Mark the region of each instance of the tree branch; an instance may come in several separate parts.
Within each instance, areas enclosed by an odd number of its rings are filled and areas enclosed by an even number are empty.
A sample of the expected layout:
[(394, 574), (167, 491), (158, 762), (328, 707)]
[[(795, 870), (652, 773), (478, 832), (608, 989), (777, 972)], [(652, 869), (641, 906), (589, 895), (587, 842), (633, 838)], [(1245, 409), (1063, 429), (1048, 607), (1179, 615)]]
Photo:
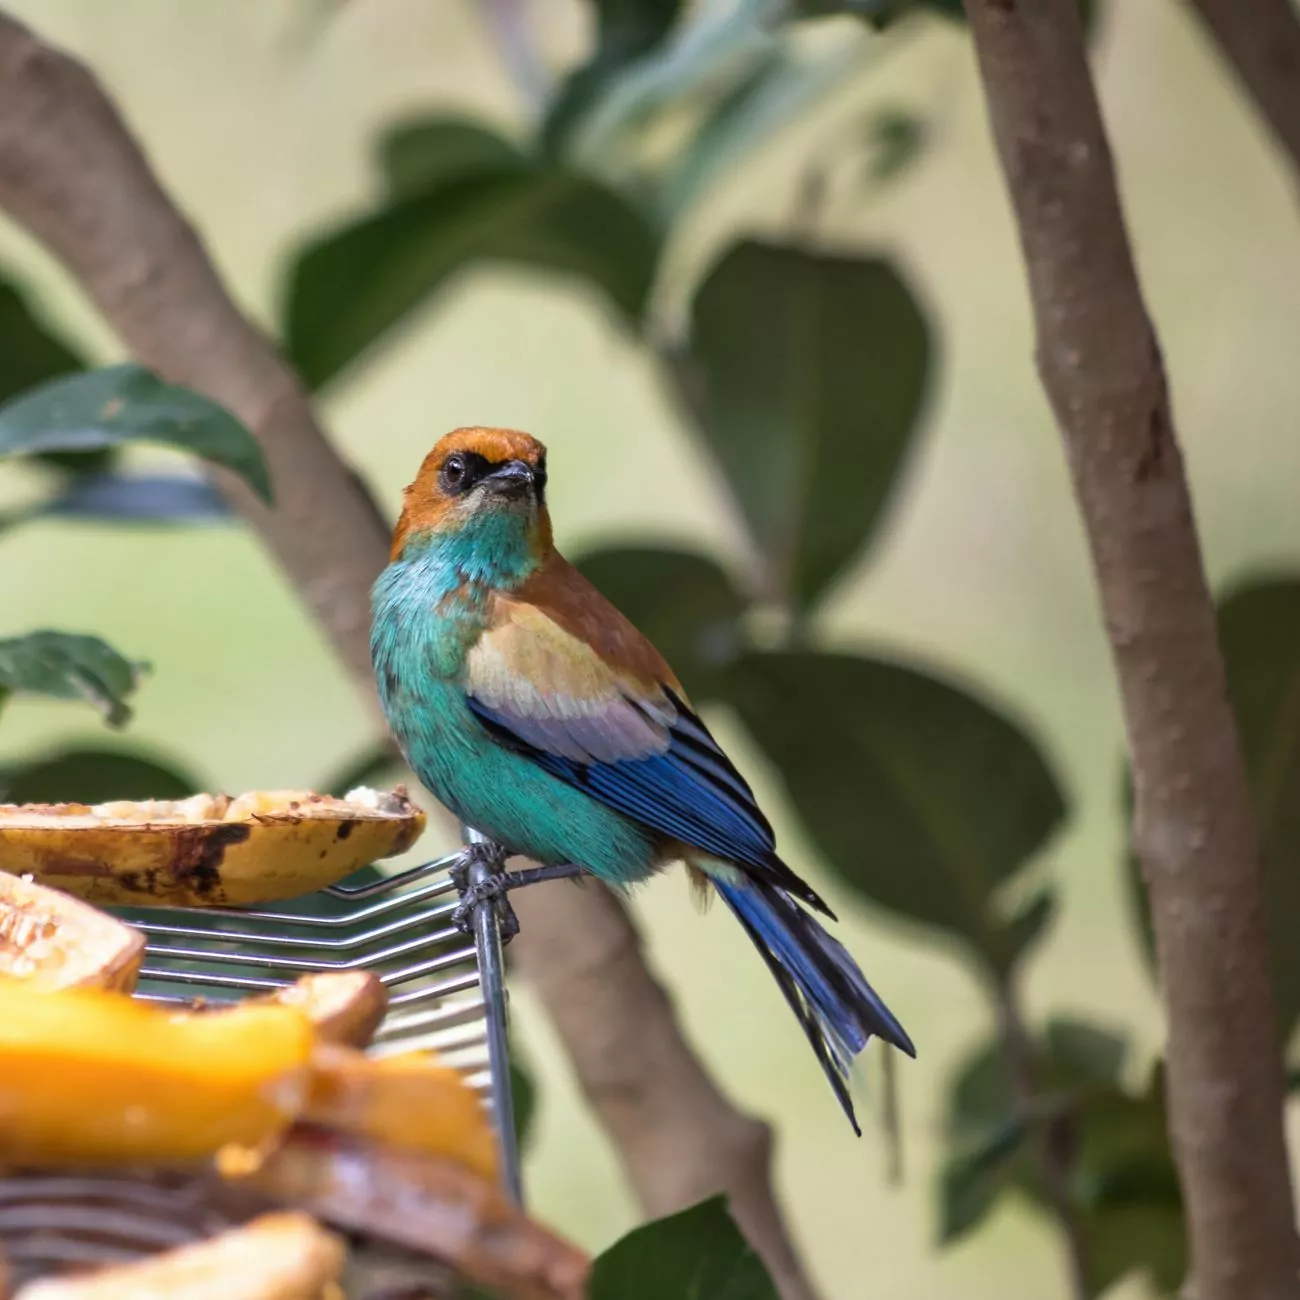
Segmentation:
[(1220, 48), (1244, 89), (1268, 124), (1300, 179), (1300, 18), (1291, 0), (1188, 0), (1191, 7)]
[(998, 149), (1016, 215), (1036, 317), (1039, 371), (1060, 427), (1087, 532), (1122, 698), (1135, 784), (1135, 839), (1151, 901), (1168, 1023), (1168, 1084), (1173, 1144), (1189, 1218), (1193, 1277), (1197, 1300), (1278, 1300), (1300, 1296), (1292, 1195), (1282, 1123), (1283, 1083), (1263, 920), (1258, 838), (1180, 451), (1175, 437), (1161, 355), (1139, 290), (1075, 0), (965, 0)]
[[(0, 13), (0, 205), (60, 257), (139, 361), (168, 379), (197, 389), (233, 412), (256, 434), (268, 458), (276, 493), (276, 509), (267, 511), (232, 475), (217, 475), (222, 490), (259, 533), (286, 572), (380, 719), (368, 654), (369, 588), (387, 560), (389, 528), (365, 485), (337, 454), (316, 421), (303, 387), (272, 347), (231, 302), (196, 235), (164, 193), (113, 106), (86, 69)], [(565, 895), (547, 894), (520, 907), (528, 920), (517, 949), (563, 1037), (585, 1091), (593, 1098), (645, 1207), (658, 1214), (723, 1189), (732, 1191), (739, 1223), (782, 1283), (785, 1300), (809, 1300), (811, 1294), (783, 1226), (769, 1183), (767, 1129), (737, 1112), (713, 1085), (683, 1039), (667, 999), (644, 966), (635, 932), (621, 905), (604, 889), (569, 890)], [(616, 1043), (617, 1061), (605, 1054)]]

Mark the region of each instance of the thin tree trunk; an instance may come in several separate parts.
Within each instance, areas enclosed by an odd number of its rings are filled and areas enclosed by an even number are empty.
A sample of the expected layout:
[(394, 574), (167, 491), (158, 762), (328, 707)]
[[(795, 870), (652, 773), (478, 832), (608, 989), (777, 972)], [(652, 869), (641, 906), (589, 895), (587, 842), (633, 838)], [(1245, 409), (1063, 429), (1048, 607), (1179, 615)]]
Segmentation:
[(1180, 450), (1176, 441), (1160, 351), (1140, 293), (1074, 0), (965, 0), (996, 142), (1016, 215), (1036, 317), (1039, 371), (1060, 427), (1091, 551), (1122, 698), (1135, 784), (1135, 838), (1151, 900), (1168, 1026), (1168, 1084), (1173, 1144), (1188, 1214), (1196, 1300), (1293, 1300), (1300, 1292), (1292, 1194), (1282, 1122), (1283, 1079), (1263, 921), (1258, 837)]
[[(369, 587), (388, 559), (389, 527), (364, 482), (341, 460), (318, 423), (300, 381), (231, 300), (193, 229), (177, 212), (108, 98), (84, 67), (0, 13), (0, 206), (59, 257), (138, 360), (167, 379), (204, 393), (234, 413), (259, 439), (270, 465), (276, 496), (275, 509), (264, 508), (236, 477), (218, 472), (219, 487), (255, 529), (288, 575), (382, 725), (369, 658)], [(736, 1110), (711, 1081), (682, 1038), (670, 1006), (646, 969), (628, 917), (609, 891), (571, 889), (555, 899), (522, 908), (528, 920), (517, 949), (556, 1023), (587, 1094), (597, 1100), (606, 1095), (609, 1072), (601, 1047), (618, 1041), (622, 1066), (644, 1085), (626, 1098), (616, 1123), (605, 1105), (596, 1106), (644, 1203), (655, 1212), (684, 1207), (687, 1198), (729, 1190), (739, 1220), (791, 1300), (809, 1300), (813, 1293), (798, 1261), (770, 1187), (767, 1128)], [(611, 955), (611, 935), (622, 950)]]
[(1291, 0), (1187, 0), (1234, 70), (1245, 93), (1252, 99), (1277, 141), (1287, 153), (1296, 177), (1300, 181), (1300, 16)]

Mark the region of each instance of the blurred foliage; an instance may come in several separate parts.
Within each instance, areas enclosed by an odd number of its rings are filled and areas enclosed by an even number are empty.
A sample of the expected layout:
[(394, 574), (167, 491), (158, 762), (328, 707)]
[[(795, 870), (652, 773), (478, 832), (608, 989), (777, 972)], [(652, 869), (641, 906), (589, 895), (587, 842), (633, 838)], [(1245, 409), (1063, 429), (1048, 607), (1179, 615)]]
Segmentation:
[[(936, 1183), (938, 1241), (945, 1246), (978, 1229), (1006, 1196), (1052, 1211), (1043, 1183), (1043, 1152), (1063, 1170), (1083, 1235), (1092, 1294), (1138, 1272), (1163, 1295), (1176, 1292), (1187, 1262), (1181, 1204), (1170, 1155), (1159, 1063), (1138, 1084), (1123, 1035), (1074, 1019), (1025, 1026), (1016, 998), (1027, 955), (1050, 923), (1058, 900), (1041, 860), (1071, 816), (1071, 800), (1033, 727), (948, 666), (901, 660), (828, 639), (823, 615), (839, 584), (871, 563), (912, 466), (942, 359), (939, 328), (908, 274), (883, 248), (827, 248), (818, 231), (819, 156), (787, 181), (801, 219), (784, 233), (737, 231), (690, 291), (681, 323), (660, 308), (661, 256), (721, 179), (851, 76), (867, 75), (877, 28), (962, 18), (960, 0), (759, 0), (693, 7), (676, 0), (591, 0), (593, 40), (519, 139), (465, 116), (411, 116), (390, 124), (375, 143), (376, 188), (366, 205), (313, 235), (287, 259), (279, 325), (285, 351), (312, 387), (347, 383), (466, 269), (497, 262), (582, 284), (659, 370), (702, 461), (715, 469), (720, 503), (743, 525), (744, 553), (723, 558), (646, 538), (620, 538), (578, 557), (580, 568), (662, 648), (698, 705), (729, 708), (769, 760), (809, 840), (852, 896), (954, 946), (984, 990), (1000, 1029), (958, 1068), (947, 1095), (947, 1156)], [(174, 475), (132, 475), (119, 467), (120, 447), (158, 441), (237, 471), (267, 500), (270, 476), (253, 440), (226, 412), (131, 365), (93, 371), (31, 308), (21, 289), (0, 280), (0, 454), (36, 458), (51, 481), (43, 498), (0, 522), (72, 517), (153, 525), (230, 517), (205, 481)], [(1300, 955), (1283, 931), (1300, 907), (1300, 579), (1281, 577), (1234, 590), (1219, 611), (1231, 688), (1264, 832), (1271, 950), (1284, 1032), (1300, 1022)], [(635, 1230), (597, 1260), (592, 1297), (771, 1300), (776, 1291), (719, 1199)], [(76, 744), (0, 770), (0, 798), (166, 797), (190, 792), (198, 779), (170, 756)], [(38, 633), (0, 643), (0, 700), (24, 691), (87, 699), (120, 726), (140, 668), (94, 638)], [(912, 106), (881, 104), (836, 141), (825, 162), (856, 172), (867, 194), (905, 181), (935, 137), (930, 120)], [(369, 747), (323, 781), (335, 793), (379, 779), (397, 763), (387, 741)], [(536, 1107), (535, 1089), (517, 1061), (512, 1069), (521, 1142)], [(811, 52), (799, 39), (807, 22), (840, 22), (841, 37)], [(1094, 30), (1100, 7), (1080, 6)]]
[(778, 1300), (777, 1292), (763, 1264), (737, 1228), (722, 1197), (715, 1197), (674, 1215), (646, 1224), (632, 1231), (595, 1260), (588, 1294), (591, 1300), (700, 1300)]

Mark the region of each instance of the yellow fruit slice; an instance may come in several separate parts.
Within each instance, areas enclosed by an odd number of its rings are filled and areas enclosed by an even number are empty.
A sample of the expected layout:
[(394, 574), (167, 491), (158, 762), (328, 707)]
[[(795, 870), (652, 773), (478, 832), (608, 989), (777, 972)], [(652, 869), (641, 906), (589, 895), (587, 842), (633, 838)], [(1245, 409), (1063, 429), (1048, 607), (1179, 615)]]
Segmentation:
[(145, 939), (138, 931), (71, 897), (27, 879), (0, 873), (0, 975), (22, 979), (42, 988), (95, 987), (127, 992), (133, 991), (144, 954)]
[(369, 863), (404, 852), (422, 834), (426, 818), (400, 788), (390, 793), (358, 789), (342, 799), (300, 791), (254, 792), (237, 797), (197, 795), (183, 801), (100, 804), (0, 805), (0, 870), (31, 875), (41, 882), (95, 903), (122, 905), (246, 906), (298, 896), (328, 886)]
[(179, 1014), (108, 992), (87, 989), (38, 992), (17, 981), (0, 982), (0, 1161), (29, 1163), (176, 1162), (206, 1158), (230, 1142), (256, 1147), (300, 1113), (309, 1084), (314, 1032), (301, 1009), (285, 1006), (249, 1006), (220, 1015)]
[(350, 1048), (323, 1044), (314, 1055), (304, 1121), (366, 1137), (381, 1144), (456, 1161), (485, 1179), (496, 1180), (498, 1165), (497, 1143), (483, 1103), (458, 1072), (427, 1053), (408, 1053), (373, 1060)]
[(270, 1213), (201, 1242), (169, 1250), (142, 1260), (69, 1277), (43, 1280), (25, 1285), (13, 1300), (319, 1300), (339, 1281), (346, 1259), (343, 1243), (303, 1213)]
[(369, 1044), (383, 1020), (388, 1004), (387, 992), (378, 977), (371, 971), (352, 970), (306, 975), (287, 987), (252, 1000), (254, 1004), (273, 1003), (295, 1006), (303, 1010), (311, 1021), (319, 1041), (362, 1048)]

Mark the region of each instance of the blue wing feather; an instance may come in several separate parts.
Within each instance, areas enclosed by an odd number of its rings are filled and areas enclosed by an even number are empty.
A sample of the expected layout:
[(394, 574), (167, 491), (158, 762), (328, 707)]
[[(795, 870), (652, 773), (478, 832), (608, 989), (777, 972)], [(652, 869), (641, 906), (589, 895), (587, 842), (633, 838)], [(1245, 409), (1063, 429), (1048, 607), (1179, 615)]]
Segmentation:
[(481, 722), (501, 738), (527, 753), (545, 772), (585, 790), (605, 804), (655, 830), (722, 859), (759, 871), (770, 870), (776, 846), (772, 829), (754, 801), (751, 790), (694, 715), (674, 698), (679, 715), (669, 729), (669, 745), (665, 752), (615, 761), (582, 761), (533, 743), (533, 737), (524, 738), (506, 714), (489, 708), (470, 695), (468, 705)]

